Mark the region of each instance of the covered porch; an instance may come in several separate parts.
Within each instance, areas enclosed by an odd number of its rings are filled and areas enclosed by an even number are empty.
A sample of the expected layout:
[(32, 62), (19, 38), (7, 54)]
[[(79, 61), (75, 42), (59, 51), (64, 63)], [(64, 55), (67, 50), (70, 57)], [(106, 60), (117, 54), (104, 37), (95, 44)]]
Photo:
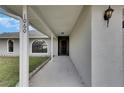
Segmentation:
[(35, 75), (31, 78), (29, 85), (31, 87), (81, 87), (85, 86), (83, 81), (82, 81), (80, 76), (79, 75), (78, 71), (76, 69), (75, 65), (74, 65), (69, 57), (70, 56), (55, 56), (53, 60), (53, 62), (49, 62)]
[[(30, 86), (50, 86), (53, 84), (53, 86), (84, 86), (82, 79), (76, 67), (72, 61), (70, 57), (70, 41), (71, 43), (70, 35), (73, 31), (73, 28), (75, 28), (77, 22), (79, 21), (80, 15), (81, 14), (83, 10), (83, 6), (37, 6), (29, 6), (23, 5), (25, 6), (1, 6), (1, 9), (3, 9), (1, 12), (7, 15), (15, 18), (19, 20), (20, 20), (20, 66), (20, 75), (19, 81), (20, 79), (19, 86), (24, 87), (25, 87), (29, 86), (29, 66), (28, 68), (29, 62), (29, 50), (28, 29), (29, 25), (33, 26), (36, 29), (46, 35), (51, 39), (51, 44), (50, 42), (51, 47), (50, 51), (51, 61), (42, 69), (45, 71), (40, 70), (31, 80), (30, 82)], [(44, 81), (39, 79), (43, 79), (42, 77), (46, 78), (47, 79), (48, 77), (48, 80), (46, 80), (46, 84), (42, 82), (41, 83), (38, 81)], [(50, 72), (53, 78), (53, 81), (50, 78)], [(62, 80), (59, 81), (59, 78), (56, 77), (61, 76)], [(68, 37), (67, 40), (63, 37)], [(50, 82), (53, 82), (53, 83), (50, 84)], [(52, 71), (54, 72), (52, 75)], [(61, 39), (58, 38), (62, 37), (61, 38)], [(48, 76), (46, 75), (49, 74)]]
[[(123, 6), (111, 6), (115, 10), (111, 19), (110, 25), (107, 29), (106, 22), (103, 18), (103, 15), (108, 6), (91, 6), (77, 5), (65, 6), (67, 5), (61, 6), (30, 6), (26, 5), (22, 6), (13, 6), (8, 5), (4, 6), (0, 6), (3, 13), (10, 16), (20, 20), (20, 80), (19, 87), (38, 86), (89, 86), (123, 86), (123, 58), (122, 51), (123, 47), (122, 38), (122, 27), (123, 13), (122, 15)], [(29, 83), (29, 67), (28, 40), (28, 28), (29, 24), (31, 25), (39, 31), (43, 33), (49, 37), (51, 41), (51, 47), (50, 51), (51, 61), (33, 77)], [(61, 44), (59, 48), (59, 37), (64, 37), (66, 36), (70, 39), (63, 42), (65, 42)], [(69, 43), (65, 44), (66, 41)]]

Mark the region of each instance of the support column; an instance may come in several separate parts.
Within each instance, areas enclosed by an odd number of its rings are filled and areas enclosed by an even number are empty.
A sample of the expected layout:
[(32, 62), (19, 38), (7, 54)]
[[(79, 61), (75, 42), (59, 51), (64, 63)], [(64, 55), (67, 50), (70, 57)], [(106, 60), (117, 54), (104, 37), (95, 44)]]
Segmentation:
[(53, 34), (51, 32), (51, 61), (53, 61)]
[(19, 81), (20, 79), (19, 86), (22, 87), (28, 87), (29, 85), (29, 56), (28, 52), (29, 54), (28, 50), (29, 48), (28, 47), (29, 43), (28, 32), (28, 26), (27, 11), (27, 6), (23, 6), (23, 11), (22, 9), (23, 13), (23, 17), (21, 22), (21, 26), (19, 27), (21, 27), (20, 34), (20, 76)]

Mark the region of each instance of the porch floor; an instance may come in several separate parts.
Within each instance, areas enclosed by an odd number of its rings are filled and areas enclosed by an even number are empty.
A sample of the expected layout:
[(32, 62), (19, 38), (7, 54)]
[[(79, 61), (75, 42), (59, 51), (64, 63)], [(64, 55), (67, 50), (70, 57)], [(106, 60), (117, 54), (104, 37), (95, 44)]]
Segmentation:
[(75, 68), (75, 67), (71, 61), (69, 57), (70, 56), (56, 56), (55, 58), (54, 56), (53, 62), (50, 62), (45, 65), (37, 74), (32, 77), (29, 84), (30, 84), (30, 87), (80, 87), (84, 86), (81, 82), (80, 78)]

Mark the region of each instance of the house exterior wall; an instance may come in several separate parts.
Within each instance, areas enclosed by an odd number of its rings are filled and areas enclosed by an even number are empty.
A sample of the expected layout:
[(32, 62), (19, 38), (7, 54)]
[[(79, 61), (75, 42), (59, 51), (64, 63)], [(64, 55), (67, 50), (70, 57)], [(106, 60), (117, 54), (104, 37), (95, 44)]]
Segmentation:
[(107, 29), (107, 25), (103, 18), (104, 13), (108, 6), (92, 6), (92, 86), (106, 87), (109, 86), (118, 86), (118, 87), (123, 85), (123, 67), (122, 62), (123, 64), (122, 57), (122, 6), (111, 6), (114, 10), (114, 11), (109, 23), (109, 27)]
[[(12, 39), (10, 40), (14, 40), (14, 52), (13, 53), (9, 53), (7, 49), (7, 41), (10, 39), (0, 39), (0, 56), (19, 56), (19, 39)], [(38, 40), (36, 39), (30, 39), (29, 42), (29, 55), (32, 56), (50, 56), (50, 48), (51, 44), (50, 43), (50, 39), (39, 39), (41, 40), (45, 40), (47, 42), (48, 46), (48, 51), (47, 49), (48, 53), (32, 53), (32, 43), (34, 40)], [(57, 40), (54, 40), (54, 55), (57, 55)]]
[[(18, 56), (19, 52), (19, 43), (17, 39), (0, 39), (0, 56)], [(7, 47), (8, 47), (7, 44), (8, 40), (14, 40), (14, 52), (13, 53), (9, 53)]]
[(89, 6), (85, 6), (79, 17), (78, 22), (77, 22), (73, 31), (70, 36), (70, 43), (69, 47), (70, 45), (69, 53), (70, 57), (76, 68), (82, 80), (86, 86), (91, 86), (91, 7)]

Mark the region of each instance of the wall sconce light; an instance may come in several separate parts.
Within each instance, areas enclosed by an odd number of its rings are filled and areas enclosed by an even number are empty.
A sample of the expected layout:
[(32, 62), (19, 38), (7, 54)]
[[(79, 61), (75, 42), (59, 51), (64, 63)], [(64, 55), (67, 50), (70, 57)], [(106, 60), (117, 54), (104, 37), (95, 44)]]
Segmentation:
[(114, 10), (115, 9), (113, 9), (109, 6), (107, 10), (105, 11), (104, 16), (104, 20), (107, 21), (107, 28), (109, 24), (109, 19), (110, 19)]

